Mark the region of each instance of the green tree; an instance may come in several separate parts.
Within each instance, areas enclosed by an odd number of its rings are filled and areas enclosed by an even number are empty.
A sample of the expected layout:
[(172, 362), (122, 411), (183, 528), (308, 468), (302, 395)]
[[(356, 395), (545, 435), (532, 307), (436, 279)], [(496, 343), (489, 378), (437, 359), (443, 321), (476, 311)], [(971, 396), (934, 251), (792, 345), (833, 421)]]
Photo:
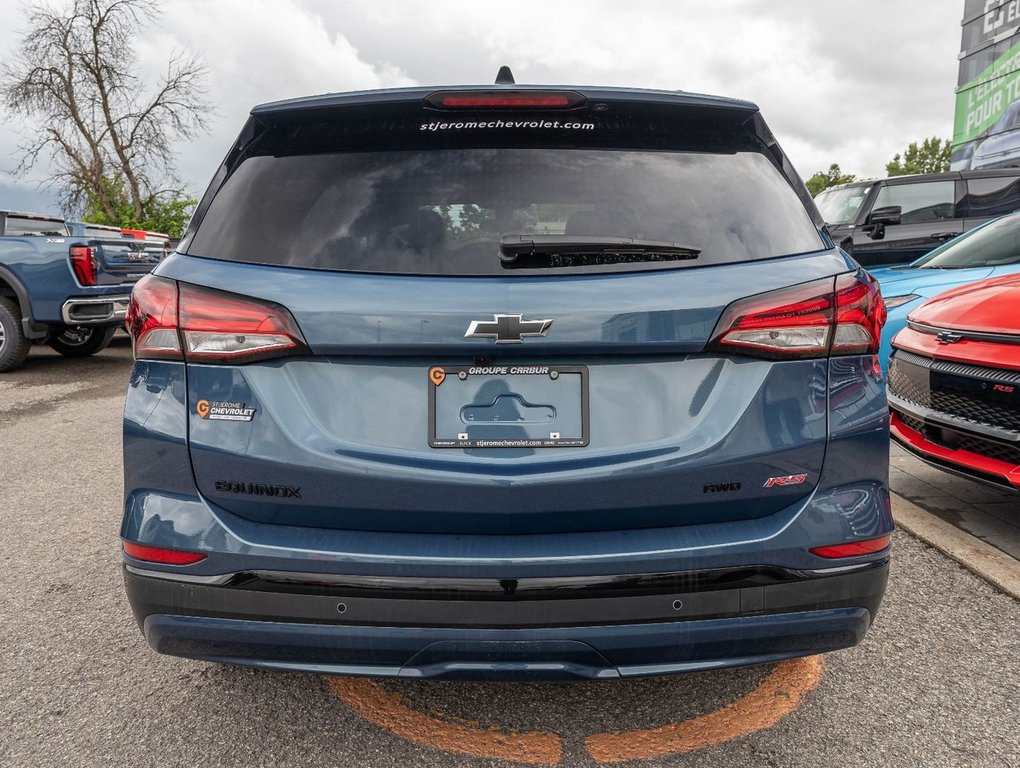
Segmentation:
[(819, 171), (809, 178), (805, 183), (811, 196), (815, 197), (821, 192), (829, 188), (853, 182), (857, 177), (852, 174), (843, 174), (839, 165), (833, 162), (827, 171)]
[(173, 170), (176, 143), (193, 137), (203, 130), (211, 108), (204, 99), (205, 68), (197, 58), (180, 53), (171, 56), (159, 81), (148, 85), (137, 76), (138, 60), (131, 42), (142, 38), (159, 13), (156, 0), (53, 0), (25, 6), (27, 30), (15, 52), (0, 65), (0, 99), (12, 124), (24, 125), (26, 141), (19, 170), (24, 174), (39, 165), (47, 167), (47, 183), (60, 190), (65, 213), (85, 210), (94, 219), (126, 227), (145, 222), (169, 222), (159, 229), (170, 229), (190, 205)]
[(127, 228), (163, 232), (175, 239), (180, 239), (198, 201), (190, 197), (182, 190), (163, 192), (150, 196), (142, 201), (141, 212), (137, 211), (122, 178), (103, 179), (101, 192), (86, 189), (82, 215), (83, 219), (92, 223), (112, 225)]
[(951, 141), (947, 139), (943, 140), (936, 137), (931, 137), (923, 141), (920, 145), (916, 142), (912, 142), (902, 154), (898, 153), (893, 158), (886, 166), (888, 177), (907, 175), (944, 172), (950, 170)]

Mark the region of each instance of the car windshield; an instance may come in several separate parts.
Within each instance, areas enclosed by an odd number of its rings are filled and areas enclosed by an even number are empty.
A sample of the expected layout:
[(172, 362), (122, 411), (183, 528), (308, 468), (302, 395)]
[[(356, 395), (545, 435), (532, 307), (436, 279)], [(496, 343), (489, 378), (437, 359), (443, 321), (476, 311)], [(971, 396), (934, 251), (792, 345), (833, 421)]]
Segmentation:
[(913, 267), (948, 269), (991, 267), (1020, 263), (1020, 214), (1012, 214), (991, 222), (970, 232), (966, 235), (934, 250), (914, 263)]
[(847, 187), (823, 191), (814, 199), (824, 221), (828, 224), (836, 225), (852, 223), (855, 219), (871, 187), (870, 185)]

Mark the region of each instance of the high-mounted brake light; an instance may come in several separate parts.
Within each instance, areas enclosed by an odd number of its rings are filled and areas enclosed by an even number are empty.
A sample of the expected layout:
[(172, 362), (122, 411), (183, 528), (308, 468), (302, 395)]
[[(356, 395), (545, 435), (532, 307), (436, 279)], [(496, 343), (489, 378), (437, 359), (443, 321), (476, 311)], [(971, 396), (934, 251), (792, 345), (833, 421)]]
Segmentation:
[(743, 299), (732, 304), (723, 312), (708, 348), (712, 351), (727, 351), (771, 359), (816, 358), (830, 355), (873, 354), (877, 352), (886, 315), (877, 284), (868, 274), (862, 271), (824, 279)]
[(95, 249), (87, 246), (71, 246), (69, 250), (69, 258), (73, 273), (81, 286), (93, 286), (97, 284), (98, 267)]
[(200, 553), (153, 547), (143, 545), (127, 541), (122, 542), (124, 553), (135, 559), (155, 563), (170, 565), (189, 565), (204, 560), (208, 556)]
[(430, 107), (442, 109), (506, 109), (527, 108), (550, 109), (566, 109), (578, 106), (584, 102), (584, 96), (575, 92), (493, 91), (456, 91), (436, 92), (426, 97), (425, 102)]
[(182, 283), (150, 275), (136, 283), (127, 317), (128, 329), (134, 340), (136, 358), (167, 358), (210, 363), (245, 363), (293, 354), (303, 354), (309, 350), (290, 312), (276, 304)]
[(889, 547), (891, 540), (891, 536), (887, 535), (878, 538), (835, 545), (811, 548), (810, 552), (820, 557), (832, 559), (861, 556), (881, 552)]

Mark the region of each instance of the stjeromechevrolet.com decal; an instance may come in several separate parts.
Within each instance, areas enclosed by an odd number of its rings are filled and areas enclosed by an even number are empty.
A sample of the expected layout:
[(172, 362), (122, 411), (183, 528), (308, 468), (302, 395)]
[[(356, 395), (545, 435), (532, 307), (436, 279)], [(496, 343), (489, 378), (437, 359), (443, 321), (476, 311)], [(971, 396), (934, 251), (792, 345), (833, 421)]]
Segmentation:
[(202, 399), (196, 403), (196, 412), (204, 420), (217, 420), (251, 422), (257, 409), (247, 407), (246, 403), (230, 401), (210, 401)]

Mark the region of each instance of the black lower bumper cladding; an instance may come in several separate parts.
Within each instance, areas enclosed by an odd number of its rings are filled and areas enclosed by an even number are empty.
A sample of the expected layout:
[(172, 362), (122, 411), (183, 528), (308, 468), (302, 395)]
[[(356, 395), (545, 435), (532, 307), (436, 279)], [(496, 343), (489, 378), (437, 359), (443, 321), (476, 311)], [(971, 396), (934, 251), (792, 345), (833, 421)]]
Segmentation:
[(153, 614), (312, 624), (401, 627), (532, 628), (612, 625), (726, 618), (850, 607), (867, 609), (873, 620), (885, 591), (890, 561), (886, 559), (825, 571), (797, 571), (775, 568), (749, 568), (692, 573), (658, 574), (616, 577), (497, 580), (384, 579), (276, 573), (239, 574), (225, 584), (190, 583), (131, 568), (124, 569), (128, 597), (139, 623)]

